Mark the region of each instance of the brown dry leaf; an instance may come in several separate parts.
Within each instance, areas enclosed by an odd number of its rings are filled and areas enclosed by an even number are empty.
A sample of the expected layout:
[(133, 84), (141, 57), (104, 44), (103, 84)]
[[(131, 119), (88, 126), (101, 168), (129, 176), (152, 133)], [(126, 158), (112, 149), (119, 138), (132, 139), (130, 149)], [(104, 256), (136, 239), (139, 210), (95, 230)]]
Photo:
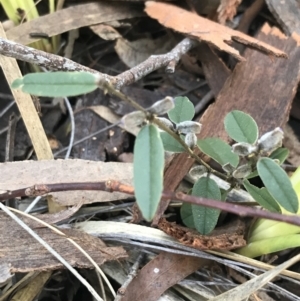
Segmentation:
[[(112, 179), (116, 180), (128, 185), (133, 185), (133, 166), (131, 163), (103, 162), (76, 159), (72, 160), (53, 160), (31, 161), (9, 162), (0, 164), (1, 176), (0, 191), (13, 190), (37, 184), (65, 183), (84, 182), (95, 182), (106, 181)], [(68, 191), (64, 192), (53, 193), (54, 201), (66, 206), (72, 206), (81, 202), (84, 204), (96, 202), (106, 202), (114, 200), (123, 199), (129, 196), (125, 194), (116, 192), (111, 193), (103, 191)]]
[(227, 20), (232, 20), (234, 16), (235, 16), (237, 12), (237, 8), (241, 2), (243, 0), (221, 0), (221, 2), (217, 10), (218, 14), (218, 20), (221, 24), (225, 24)]
[(169, 235), (179, 240), (182, 244), (202, 250), (230, 250), (238, 248), (246, 245), (246, 242), (244, 238), (246, 228), (245, 223), (238, 219), (238, 220), (229, 224), (216, 229), (212, 231), (211, 235), (202, 235), (195, 230), (172, 223), (169, 222), (164, 219), (161, 219), (158, 224), (158, 228), (160, 229)]
[[(113, 124), (118, 122), (120, 121), (120, 117), (116, 114), (109, 108), (105, 106), (100, 105), (98, 106), (92, 106), (87, 108), (91, 110), (105, 120)], [(135, 127), (131, 128), (126, 128), (126, 131), (130, 133), (135, 136), (137, 135), (140, 129), (139, 127)], [(121, 125), (123, 124), (119, 124), (120, 127), (124, 129), (125, 128)]]
[[(41, 270), (51, 270), (63, 268), (63, 265), (59, 262), (38, 242), (28, 233), (14, 221), (4, 213), (0, 213), (0, 226), (1, 230), (0, 243), (1, 262), (5, 262), (9, 264), (11, 273), (20, 272), (27, 272)], [(47, 228), (41, 228), (41, 224), (24, 217), (20, 218), (28, 225), (33, 228), (35, 232), (61, 255), (65, 259), (73, 266), (81, 268), (94, 268), (89, 260), (69, 242), (66, 238), (55, 233), (51, 230)], [(83, 232), (78, 230), (69, 230), (61, 230), (66, 235), (77, 243), (100, 265), (106, 261), (119, 259), (127, 257), (125, 250), (121, 247), (106, 247), (101, 240)]]
[(54, 13), (42, 16), (29, 22), (26, 22), (7, 31), (7, 38), (9, 39), (25, 45), (33, 42), (39, 40), (39, 38), (33, 38), (28, 34), (37, 32), (46, 34), (50, 37), (78, 28), (91, 25), (117, 20), (143, 16), (144, 14), (141, 9), (141, 7), (134, 4), (126, 2), (121, 5), (119, 3), (103, 2), (101, 2), (76, 5), (57, 11)]
[(34, 215), (34, 217), (39, 219), (48, 224), (55, 224), (67, 219), (74, 215), (81, 207), (83, 205), (83, 201), (79, 201), (76, 205), (65, 210), (57, 212), (58, 213), (52, 213), (38, 214)]
[(204, 41), (215, 46), (217, 48), (230, 54), (239, 60), (246, 60), (240, 55), (239, 51), (228, 45), (234, 41), (251, 47), (269, 55), (273, 55), (277, 57), (287, 57), (286, 53), (278, 49), (238, 31), (233, 30), (229, 28), (199, 16), (195, 14), (180, 8), (169, 4), (150, 1), (146, 2), (146, 13), (151, 17), (158, 20), (165, 27), (170, 28), (199, 40)]
[(118, 40), (115, 46), (115, 49), (119, 57), (128, 67), (132, 68), (141, 63), (147, 59), (152, 55), (165, 53), (171, 50), (174, 45), (171, 39), (167, 39), (164, 37), (155, 39), (151, 39), (145, 38), (146, 39), (141, 39), (131, 42), (127, 40), (123, 39), (118, 39)]
[(168, 289), (200, 268), (208, 265), (212, 261), (183, 255), (162, 252), (141, 269), (141, 270), (128, 286), (120, 301), (135, 301), (139, 300), (156, 301)]
[(90, 28), (94, 33), (100, 37), (105, 40), (117, 40), (115, 39), (121, 38), (121, 36), (117, 30), (113, 27), (107, 24), (96, 24), (98, 25), (94, 25), (90, 26)]

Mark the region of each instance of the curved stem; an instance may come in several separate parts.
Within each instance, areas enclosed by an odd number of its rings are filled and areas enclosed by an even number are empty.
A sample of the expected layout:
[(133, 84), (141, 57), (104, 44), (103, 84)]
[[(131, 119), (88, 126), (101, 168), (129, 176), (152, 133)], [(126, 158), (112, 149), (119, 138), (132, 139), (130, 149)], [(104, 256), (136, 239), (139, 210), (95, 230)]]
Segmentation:
[(101, 80), (98, 83), (99, 88), (101, 88), (104, 92), (109, 92), (109, 93), (118, 97), (132, 106), (136, 109), (145, 113), (145, 114), (148, 118), (150, 115), (150, 113), (136, 102), (136, 101), (131, 98), (115, 88), (109, 81)]
[(200, 164), (206, 167), (208, 171), (221, 178), (227, 181), (228, 177), (222, 173), (217, 171), (213, 169), (204, 161), (197, 155), (196, 155), (194, 151), (190, 149), (186, 143), (181, 139), (179, 135), (170, 129), (166, 126), (158, 119), (153, 114), (149, 113), (146, 109), (141, 106), (134, 100), (130, 97), (118, 90), (108, 81), (100, 80), (98, 84), (99, 88), (103, 89), (105, 91), (109, 92), (109, 93), (118, 97), (132, 106), (136, 109), (141, 111), (145, 113), (147, 119), (151, 122), (157, 125), (158, 127), (166, 132), (179, 142), (184, 148), (188, 154)]
[(208, 171), (208, 172), (212, 173), (217, 176), (225, 180), (228, 180), (228, 177), (222, 173), (217, 171), (212, 168), (196, 154), (195, 153), (192, 149), (190, 149), (186, 143), (181, 139), (179, 135), (170, 129), (166, 126), (158, 119), (154, 117), (151, 121), (152, 123), (156, 124), (160, 128), (166, 132), (179, 142), (184, 148), (188, 154), (200, 164), (206, 167)]

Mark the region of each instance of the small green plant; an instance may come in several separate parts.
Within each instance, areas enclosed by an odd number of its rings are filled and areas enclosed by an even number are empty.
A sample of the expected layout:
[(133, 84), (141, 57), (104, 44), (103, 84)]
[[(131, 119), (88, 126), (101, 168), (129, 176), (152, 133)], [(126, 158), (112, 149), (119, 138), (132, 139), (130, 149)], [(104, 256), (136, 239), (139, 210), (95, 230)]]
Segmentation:
[[(149, 222), (154, 218), (163, 190), (164, 151), (181, 153), (186, 151), (199, 164), (191, 169), (190, 176), (196, 180), (191, 192), (192, 195), (224, 202), (230, 189), (244, 187), (257, 203), (266, 210), (280, 213), (299, 214), (299, 201), (293, 186), (297, 188), (300, 194), (300, 171), (296, 172), (292, 183), (280, 165), (287, 158), (288, 150), (282, 147), (283, 131), (277, 128), (259, 137), (258, 127), (254, 119), (246, 113), (236, 110), (229, 113), (224, 120), (224, 126), (227, 133), (236, 143), (231, 146), (217, 137), (198, 139), (196, 135), (200, 133), (202, 124), (192, 121), (195, 113), (194, 107), (187, 97), (165, 98), (157, 102), (149, 108), (143, 108), (129, 98), (102, 81), (95, 75), (83, 72), (57, 72), (41, 74), (30, 74), (14, 81), (13, 88), (20, 88), (26, 92), (40, 96), (71, 96), (89, 92), (99, 87), (105, 89), (127, 101), (138, 110), (122, 117), (124, 127), (138, 126), (141, 128), (137, 136), (134, 148), (134, 184), (137, 203), (145, 219)], [(300, 227), (290, 225), (269, 220), (259, 219), (251, 226), (248, 245), (236, 252), (247, 256), (253, 257), (295, 246), (300, 246)], [(202, 234), (209, 234), (215, 227), (219, 218), (220, 210), (184, 203), (180, 211), (182, 220), (187, 227), (194, 228)], [(221, 165), (223, 172), (215, 171), (196, 154), (196, 147)], [(229, 182), (231, 188), (227, 191), (220, 189), (215, 181), (211, 177), (211, 173)], [(264, 184), (264, 188), (259, 188), (250, 183), (249, 179), (258, 175)], [(169, 119), (158, 116), (168, 113)]]

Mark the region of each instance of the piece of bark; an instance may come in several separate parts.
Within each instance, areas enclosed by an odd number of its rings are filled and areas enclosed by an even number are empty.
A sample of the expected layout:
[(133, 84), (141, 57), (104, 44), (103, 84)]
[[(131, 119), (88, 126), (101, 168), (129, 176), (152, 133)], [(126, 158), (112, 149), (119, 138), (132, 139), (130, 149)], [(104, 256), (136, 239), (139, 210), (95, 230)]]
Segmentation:
[(228, 45), (234, 41), (251, 47), (252, 48), (273, 56), (280, 57), (287, 57), (285, 52), (266, 43), (258, 40), (238, 31), (236, 31), (190, 12), (173, 5), (151, 1), (147, 1), (145, 12), (151, 17), (159, 21), (164, 26), (201, 41), (204, 41), (230, 54), (237, 59), (241, 61), (246, 60), (240, 55), (239, 51)]
[(201, 267), (209, 265), (212, 261), (203, 259), (182, 255), (162, 252), (143, 267), (136, 277), (134, 278), (128, 286), (123, 296), (120, 300), (123, 301), (136, 301), (140, 300), (155, 301), (168, 289), (189, 275), (196, 271)]
[(266, 41), (266, 43), (277, 46), (287, 53), (290, 59), (286, 60), (280, 59), (273, 61), (268, 57), (262, 54), (249, 49), (246, 50), (245, 55), (247, 62), (238, 64), (230, 76), (225, 83), (217, 98), (215, 103), (207, 110), (201, 120), (203, 128), (199, 138), (209, 137), (217, 137), (229, 142), (229, 139), (224, 128), (223, 121), (227, 113), (233, 110), (240, 110), (252, 116), (256, 121), (261, 135), (277, 127), (281, 127), (287, 122), (292, 102), (294, 98), (300, 77), (300, 48), (298, 43), (300, 43), (300, 37), (296, 35), (290, 38), (285, 37), (278, 29), (264, 25), (256, 38)]
[(164, 219), (161, 219), (158, 224), (158, 228), (174, 238), (180, 241), (182, 244), (202, 250), (230, 250), (242, 247), (246, 245), (246, 242), (244, 238), (245, 234), (246, 228), (245, 222), (238, 220), (227, 225), (215, 229), (208, 235), (202, 235), (195, 230), (185, 227), (169, 222)]
[(216, 97), (223, 86), (228, 77), (230, 76), (231, 72), (230, 70), (211, 48), (210, 46), (202, 42), (197, 49), (199, 50), (197, 54), (198, 58), (201, 62), (204, 74), (209, 86), (211, 89), (215, 97)]
[[(299, 37), (295, 34), (291, 37), (287, 38), (277, 29), (264, 25), (257, 36), (257, 38), (284, 50), (289, 56), (288, 60), (281, 60), (272, 61), (269, 57), (248, 48), (245, 53), (246, 62), (239, 63), (234, 70), (225, 83), (218, 96), (215, 103), (209, 107), (200, 120), (203, 125), (202, 130), (198, 138), (214, 137), (218, 137), (226, 141), (230, 141), (224, 129), (223, 121), (226, 114), (233, 110), (241, 110), (251, 115), (256, 121), (258, 125), (260, 135), (277, 127), (282, 127), (287, 122), (292, 101), (296, 92), (300, 77), (300, 56)], [(175, 156), (165, 172), (164, 189), (174, 191), (195, 161), (183, 153)], [(154, 226), (157, 223), (168, 205), (168, 202), (161, 202), (153, 222)]]
[[(241, 19), (236, 29), (237, 30), (247, 34), (250, 26), (255, 17), (259, 14), (265, 4), (265, 0), (256, 0), (247, 8), (243, 14)], [(246, 46), (234, 42), (234, 47), (242, 54)], [(230, 58), (230, 64), (234, 66), (235, 64), (234, 59)]]
[[(42, 270), (52, 270), (64, 268), (62, 264), (26, 231), (4, 213), (0, 213), (0, 220), (1, 233), (0, 238), (0, 246), (1, 262), (7, 262), (10, 266), (11, 273), (20, 272), (26, 272)], [(43, 239), (74, 267), (83, 268), (94, 268), (89, 260), (64, 237), (59, 235), (48, 228), (41, 228), (41, 224), (24, 217), (20, 218), (28, 225)], [(72, 229), (61, 230), (67, 237), (72, 239), (76, 242), (100, 265), (108, 260), (114, 260), (126, 258), (126, 251), (121, 247), (106, 247), (104, 243), (99, 239), (92, 236), (81, 231)]]
[(282, 28), (285, 33), (285, 34), (290, 35), (294, 32), (295, 32), (300, 35), (300, 8), (299, 1), (295, 0), (281, 1), (283, 0), (266, 0), (266, 2), (271, 13), (272, 13), (276, 20)]
[[(38, 184), (44, 184), (84, 182), (97, 182), (111, 180), (113, 179), (132, 186), (133, 184), (133, 165), (130, 163), (106, 162), (108, 163), (93, 161), (75, 159), (71, 160), (53, 160), (31, 161), (27, 161), (0, 163), (1, 178), (0, 187), (0, 191), (14, 190)], [(96, 202), (104, 202), (127, 198), (127, 194), (115, 192), (111, 193), (103, 191), (67, 191), (63, 192), (52, 193), (55, 202), (67, 206), (72, 206), (81, 202), (84, 204)]]
[(221, 0), (221, 2), (217, 10), (218, 14), (218, 20), (220, 24), (226, 24), (226, 21), (232, 21), (237, 12), (237, 9), (240, 4), (242, 0)]

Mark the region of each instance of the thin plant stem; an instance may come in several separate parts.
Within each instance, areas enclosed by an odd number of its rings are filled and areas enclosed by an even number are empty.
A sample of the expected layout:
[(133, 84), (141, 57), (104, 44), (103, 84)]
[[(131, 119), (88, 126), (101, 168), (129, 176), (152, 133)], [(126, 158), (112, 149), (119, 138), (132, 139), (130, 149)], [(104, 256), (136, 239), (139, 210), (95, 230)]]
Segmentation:
[(105, 92), (109, 92), (109, 93), (118, 97), (122, 100), (126, 102), (132, 106), (136, 109), (145, 113), (146, 116), (150, 116), (150, 114), (146, 109), (141, 106), (134, 100), (130, 97), (126, 95), (120, 91), (115, 88), (111, 83), (105, 80), (101, 79), (98, 84), (99, 88), (103, 90)]
[[(221, 202), (216, 200), (203, 198), (185, 194), (181, 192), (164, 191), (162, 194), (162, 200), (176, 200), (193, 204), (217, 209), (235, 214), (243, 217), (247, 216), (258, 217), (287, 223), (300, 226), (300, 216), (288, 214), (281, 214), (259, 209), (260, 208), (254, 208), (247, 206), (232, 204), (225, 202)], [(83, 190), (91, 190), (112, 192), (115, 191), (125, 193), (130, 195), (134, 195), (134, 187), (112, 180), (107, 181), (97, 182), (57, 183), (55, 184), (39, 184), (15, 190), (3, 192), (0, 196), (0, 201), (16, 197), (31, 196), (44, 195), (53, 192)]]
[(200, 164), (204, 166), (208, 169), (208, 172), (212, 173), (221, 178), (225, 180), (228, 180), (228, 177), (222, 173), (217, 171), (212, 168), (204, 161), (191, 149), (188, 146), (181, 138), (178, 134), (173, 131), (166, 126), (158, 119), (154, 117), (151, 121), (158, 126), (158, 127), (166, 132), (179, 142), (184, 148), (188, 154)]
[(184, 148), (188, 154), (200, 164), (206, 167), (208, 171), (225, 180), (228, 180), (228, 177), (222, 173), (217, 171), (213, 169), (197, 155), (196, 155), (194, 151), (190, 149), (186, 143), (181, 139), (179, 135), (167, 127), (162, 122), (131, 98), (115, 88), (112, 84), (107, 81), (100, 80), (98, 84), (99, 88), (103, 89), (105, 91), (109, 92), (109, 93), (118, 97), (132, 106), (136, 109), (145, 113), (147, 119), (151, 122), (157, 125), (158, 127), (166, 132), (179, 142)]

